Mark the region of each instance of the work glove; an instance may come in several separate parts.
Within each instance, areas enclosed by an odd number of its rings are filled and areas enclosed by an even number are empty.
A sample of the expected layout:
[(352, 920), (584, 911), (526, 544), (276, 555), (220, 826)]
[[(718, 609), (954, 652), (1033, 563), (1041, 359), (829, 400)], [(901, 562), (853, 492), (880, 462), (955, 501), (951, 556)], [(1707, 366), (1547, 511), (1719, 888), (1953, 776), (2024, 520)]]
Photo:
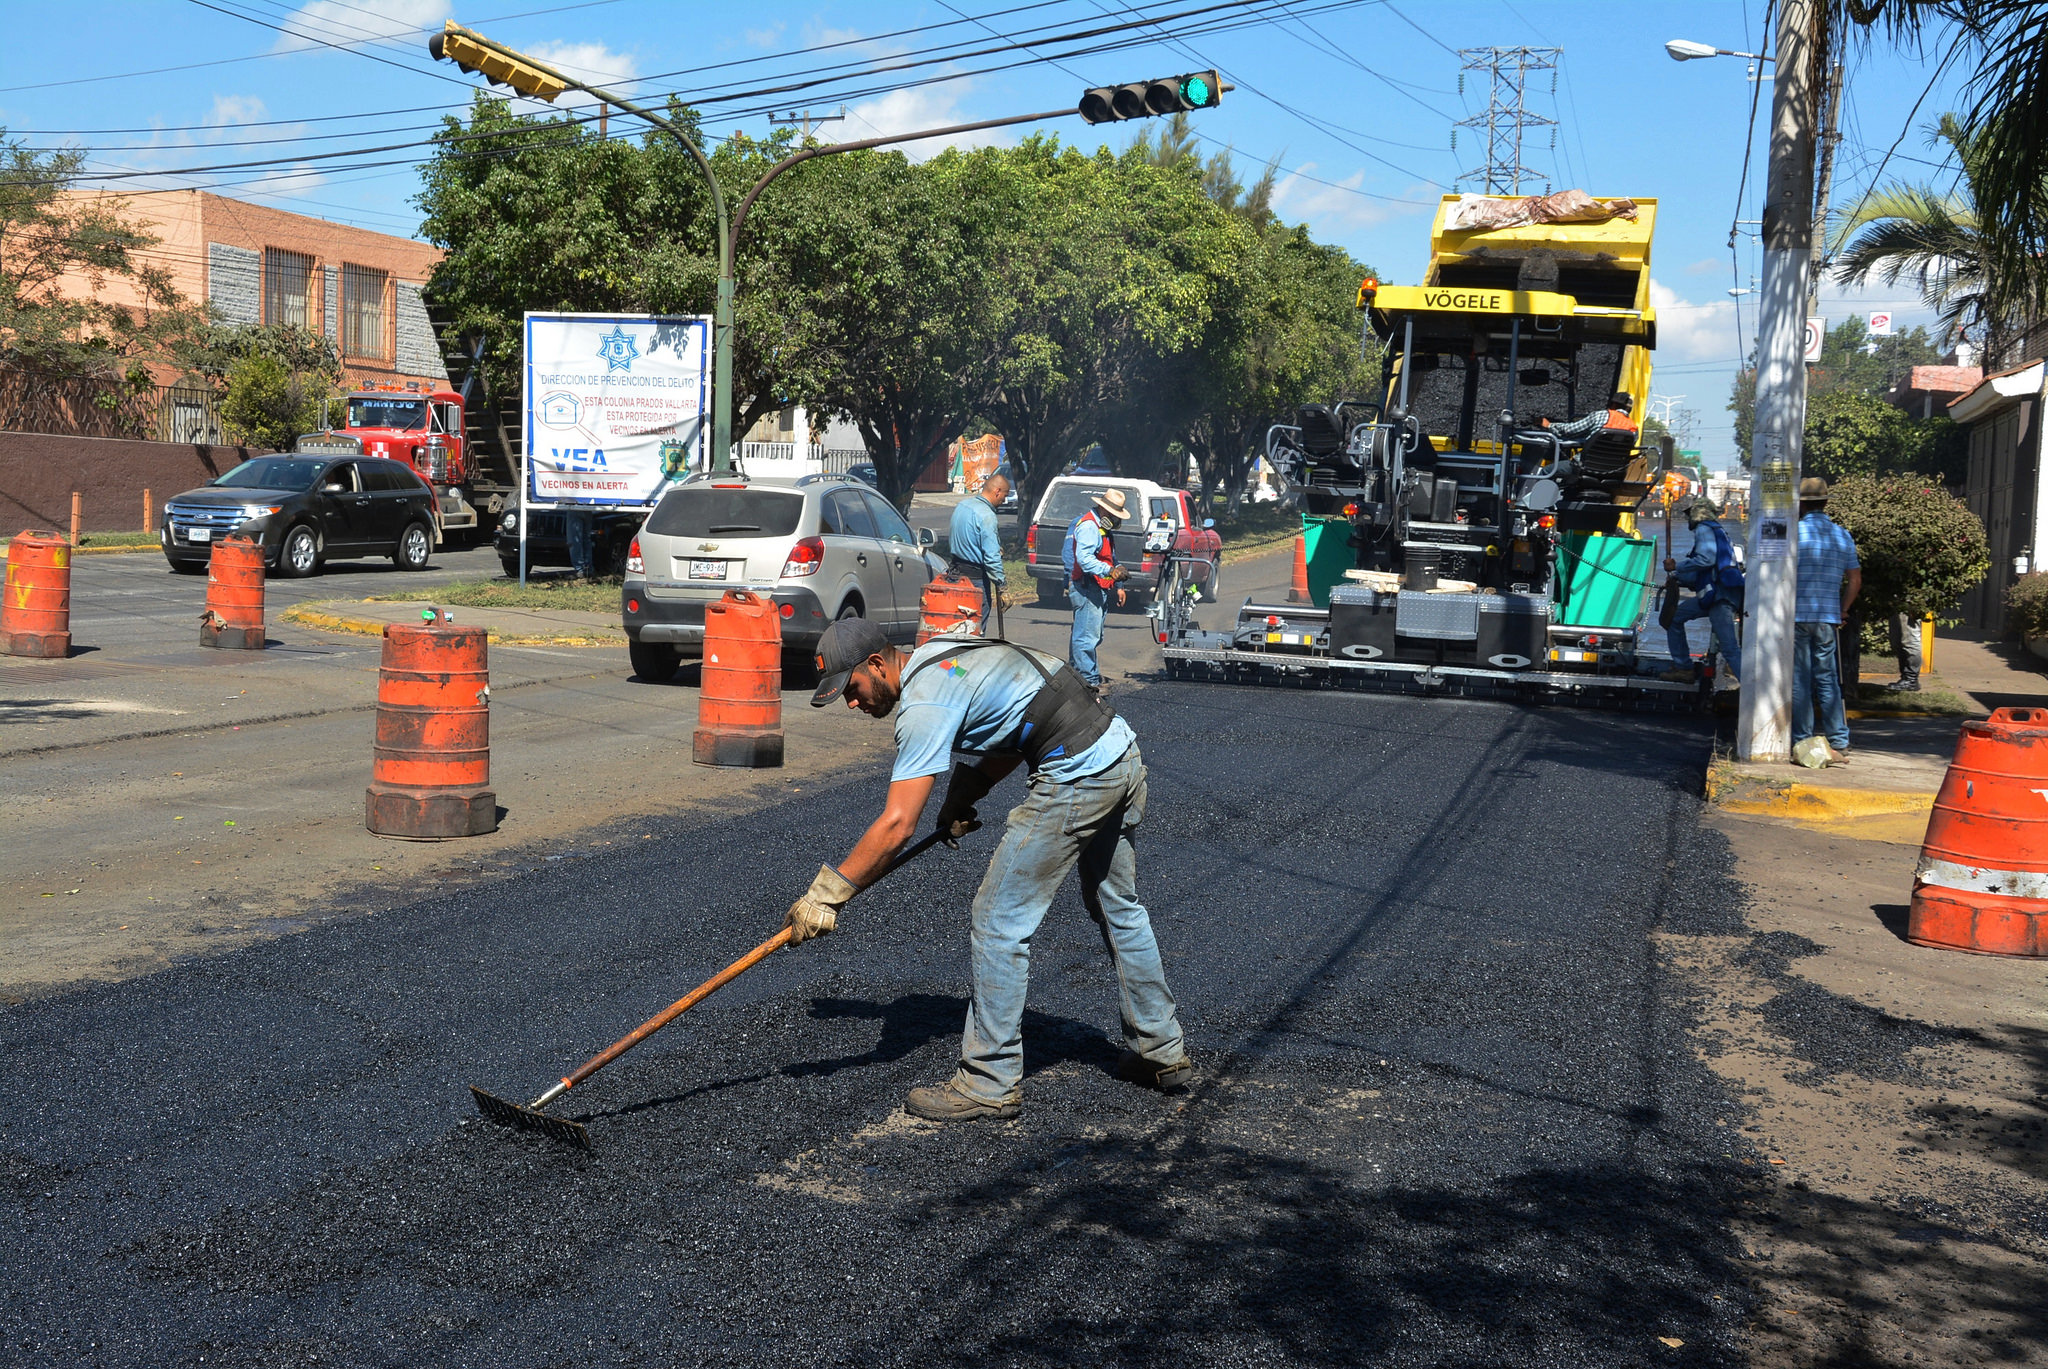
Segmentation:
[(976, 806), (993, 788), (994, 781), (977, 767), (964, 763), (957, 763), (951, 775), (947, 791), (937, 817), (937, 828), (946, 835), (941, 839), (950, 847), (957, 848), (960, 838), (980, 828)]
[(792, 930), (791, 945), (834, 931), (838, 911), (858, 892), (858, 888), (833, 867), (824, 865), (803, 896), (792, 904), (786, 915), (785, 925)]
[(1109, 579), (1113, 582), (1121, 582), (1128, 579), (1130, 573), (1127, 567), (1121, 565), (1117, 565), (1112, 568)]

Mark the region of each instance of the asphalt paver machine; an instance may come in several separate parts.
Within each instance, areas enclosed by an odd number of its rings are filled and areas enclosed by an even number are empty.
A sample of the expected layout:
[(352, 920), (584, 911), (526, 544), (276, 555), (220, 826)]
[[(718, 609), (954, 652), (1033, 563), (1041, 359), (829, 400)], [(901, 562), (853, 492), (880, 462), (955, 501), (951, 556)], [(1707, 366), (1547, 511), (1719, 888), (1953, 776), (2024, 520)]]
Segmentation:
[(1320, 681), (1620, 695), (1677, 704), (1702, 695), (1701, 686), (1656, 678), (1637, 655), (1637, 635), (1659, 571), (1656, 544), (1636, 535), (1635, 508), (1670, 468), (1671, 442), (1611, 429), (1569, 442), (1544, 427), (1604, 409), (1615, 391), (1628, 392), (1639, 431), (1650, 385), (1657, 322), (1648, 295), (1656, 201), (1642, 199), (1602, 222), (1538, 223), (1475, 229), (1449, 226), (1473, 197), (1447, 196), (1436, 217), (1427, 282), (1410, 288), (1363, 283), (1357, 303), (1385, 361), (1374, 397), (1307, 406), (1267, 435), (1267, 456), (1296, 483), (1304, 527), (1295, 603), (1243, 603), (1229, 628), (1203, 631), (1184, 604), (1162, 604), (1155, 627), (1171, 674), (1239, 678), (1320, 676)]

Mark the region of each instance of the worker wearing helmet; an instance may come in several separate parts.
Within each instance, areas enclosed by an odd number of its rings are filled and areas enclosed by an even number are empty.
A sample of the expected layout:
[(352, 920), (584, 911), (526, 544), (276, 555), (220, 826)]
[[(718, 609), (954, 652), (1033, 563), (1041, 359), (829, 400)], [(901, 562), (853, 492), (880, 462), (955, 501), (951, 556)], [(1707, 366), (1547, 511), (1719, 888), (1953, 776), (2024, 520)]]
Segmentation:
[(1008, 816), (1005, 832), (971, 906), (972, 995), (957, 1069), (949, 1082), (911, 1090), (904, 1106), (914, 1116), (945, 1122), (1015, 1117), (1021, 1109), (1022, 1031), (1031, 941), (1067, 874), (1079, 867), (1082, 900), (1115, 963), (1125, 1049), (1116, 1073), (1128, 1081), (1170, 1092), (1186, 1085), (1193, 1072), (1147, 910), (1137, 897), (1134, 838), (1146, 808), (1146, 770), (1132, 729), (1095, 699), (1072, 668), (1052, 657), (1000, 640), (940, 636), (909, 655), (890, 644), (880, 626), (856, 617), (829, 625), (817, 648), (816, 708), (838, 699), (876, 719), (895, 713), (896, 759), (884, 808), (839, 867), (825, 866), (786, 915), (794, 943), (835, 930), (838, 911), (863, 887), (879, 877), (913, 835), (939, 775), (952, 768), (937, 825), (952, 841), (979, 827), (976, 805), (1021, 762), (1029, 766), (1028, 792)]
[(1608, 407), (1567, 422), (1554, 424), (1546, 417), (1540, 423), (1561, 440), (1569, 442), (1582, 441), (1603, 430), (1612, 430), (1628, 434), (1632, 439), (1638, 432), (1637, 426), (1631, 416), (1633, 404), (1632, 396), (1627, 391), (1615, 391)]
[(1730, 675), (1740, 678), (1740, 651), (1735, 620), (1742, 614), (1745, 582), (1743, 567), (1736, 561), (1732, 542), (1719, 522), (1720, 510), (1714, 502), (1703, 496), (1692, 499), (1685, 512), (1693, 537), (1692, 548), (1682, 561), (1667, 556), (1663, 566), (1682, 584), (1695, 591), (1695, 597), (1678, 604), (1667, 626), (1667, 643), (1674, 666), (1662, 677), (1675, 683), (1697, 680), (1685, 626), (1698, 618), (1710, 618), (1714, 635)]

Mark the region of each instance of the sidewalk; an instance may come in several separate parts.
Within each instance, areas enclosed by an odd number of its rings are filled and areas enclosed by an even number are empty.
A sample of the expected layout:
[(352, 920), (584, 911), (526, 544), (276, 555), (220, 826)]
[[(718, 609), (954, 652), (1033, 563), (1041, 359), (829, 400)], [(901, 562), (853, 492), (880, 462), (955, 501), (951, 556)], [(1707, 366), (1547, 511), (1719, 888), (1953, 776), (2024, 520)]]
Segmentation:
[[(459, 626), (482, 626), (491, 642), (508, 645), (619, 646), (628, 640), (617, 615), (576, 610), (457, 606), (442, 608), (447, 620)], [(335, 600), (310, 601), (279, 613), (280, 619), (320, 630), (381, 636), (386, 625), (422, 622), (431, 607), (426, 601)]]
[[(1729, 812), (1788, 820), (1811, 830), (1917, 847), (1924, 836), (1926, 817), (1948, 767), (1962, 719), (1867, 713), (1852, 718), (1850, 764), (1813, 771), (1789, 762), (1745, 764), (1719, 754), (1709, 767), (1705, 792), (1710, 803)], [(2000, 707), (2048, 706), (2048, 663), (2031, 656), (2020, 643), (1973, 634), (1937, 637), (1932, 665), (1923, 676), (1930, 689), (1944, 688), (1965, 698), (1981, 717)], [(1864, 683), (1896, 677), (1866, 668)], [(1884, 666), (1887, 658), (1865, 656), (1866, 666)]]

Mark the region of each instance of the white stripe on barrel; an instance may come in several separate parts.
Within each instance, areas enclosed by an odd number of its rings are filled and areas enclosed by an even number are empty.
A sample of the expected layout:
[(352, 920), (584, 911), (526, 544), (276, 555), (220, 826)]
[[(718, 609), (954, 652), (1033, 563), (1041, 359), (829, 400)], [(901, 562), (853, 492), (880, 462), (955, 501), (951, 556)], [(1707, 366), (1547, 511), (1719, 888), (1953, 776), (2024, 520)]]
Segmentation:
[(1915, 880), (1921, 884), (1967, 892), (1988, 893), (2023, 899), (2048, 899), (2048, 872), (2008, 870), (1960, 864), (1924, 855), (1916, 870)]

